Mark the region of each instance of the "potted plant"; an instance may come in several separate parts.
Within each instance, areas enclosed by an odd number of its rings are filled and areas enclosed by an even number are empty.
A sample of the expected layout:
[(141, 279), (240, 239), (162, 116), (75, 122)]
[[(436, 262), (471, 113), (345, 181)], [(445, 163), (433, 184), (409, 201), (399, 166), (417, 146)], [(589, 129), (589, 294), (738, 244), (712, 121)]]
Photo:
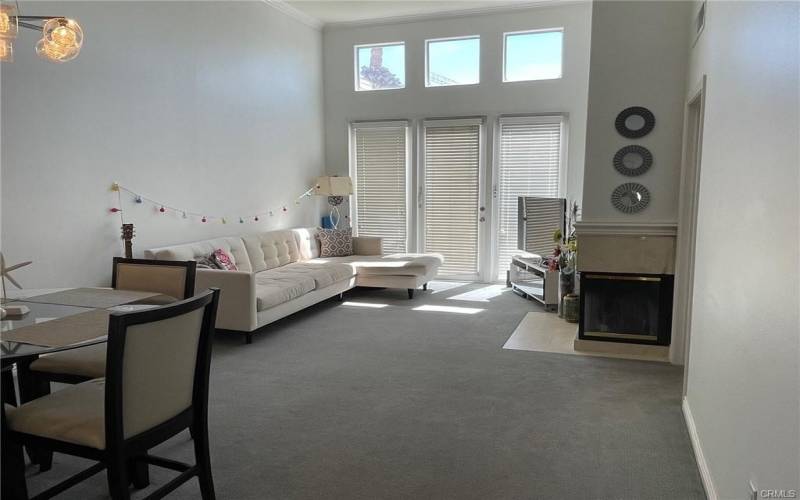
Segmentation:
[(567, 222), (567, 236), (563, 235), (561, 229), (554, 230), (553, 239), (556, 246), (550, 261), (551, 269), (559, 271), (559, 279), (562, 301), (558, 314), (569, 321), (577, 322), (577, 308), (578, 296), (576, 292), (576, 287), (578, 275), (577, 266), (577, 239), (574, 226), (579, 210), (577, 202), (573, 201)]

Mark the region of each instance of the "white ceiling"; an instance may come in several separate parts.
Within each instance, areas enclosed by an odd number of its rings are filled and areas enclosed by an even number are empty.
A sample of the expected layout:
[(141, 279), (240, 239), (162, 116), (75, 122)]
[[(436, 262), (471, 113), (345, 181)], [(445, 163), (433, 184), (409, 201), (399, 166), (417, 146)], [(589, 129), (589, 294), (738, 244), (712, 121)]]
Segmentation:
[(558, 0), (285, 0), (288, 5), (321, 24), (350, 23), (365, 21), (398, 18), (412, 18), (445, 14), (455, 14), (525, 6), (560, 1)]

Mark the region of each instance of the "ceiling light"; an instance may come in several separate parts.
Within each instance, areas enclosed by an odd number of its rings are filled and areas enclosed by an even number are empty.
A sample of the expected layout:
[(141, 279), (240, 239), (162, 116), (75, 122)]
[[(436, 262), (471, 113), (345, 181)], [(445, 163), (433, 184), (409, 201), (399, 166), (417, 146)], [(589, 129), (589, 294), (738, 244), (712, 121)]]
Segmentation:
[(46, 42), (55, 44), (62, 47), (80, 49), (83, 41), (83, 33), (81, 28), (75, 20), (66, 18), (54, 18), (47, 21), (42, 28), (43, 34), (43, 38)]
[(4, 40), (0, 39), (0, 62), (13, 62), (13, 43), (9, 40)]
[(59, 63), (68, 61), (74, 59), (79, 54), (79, 49), (72, 47), (65, 47), (56, 43), (50, 42), (43, 38), (37, 42), (35, 49), (37, 54), (44, 59)]
[(12, 39), (16, 37), (18, 33), (18, 29), (17, 10), (15, 6), (11, 5), (0, 5), (0, 39)]
[(80, 26), (75, 20), (60, 16), (25, 16), (19, 15), (19, 5), (0, 4), (0, 62), (13, 62), (13, 47), (11, 42), (17, 35), (20, 27), (42, 32), (42, 37), (35, 46), (36, 53), (41, 57), (49, 61), (60, 63), (72, 60), (80, 53), (83, 41), (83, 32)]

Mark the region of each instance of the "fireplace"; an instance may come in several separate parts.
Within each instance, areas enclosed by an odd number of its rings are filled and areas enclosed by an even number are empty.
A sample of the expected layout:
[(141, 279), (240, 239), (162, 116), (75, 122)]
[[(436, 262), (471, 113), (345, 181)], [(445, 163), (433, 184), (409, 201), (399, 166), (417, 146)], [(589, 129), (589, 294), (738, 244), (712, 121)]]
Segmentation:
[(670, 345), (673, 289), (673, 275), (659, 274), (643, 274), (583, 272), (580, 275), (580, 297), (581, 309), (578, 335), (580, 339), (660, 345)]

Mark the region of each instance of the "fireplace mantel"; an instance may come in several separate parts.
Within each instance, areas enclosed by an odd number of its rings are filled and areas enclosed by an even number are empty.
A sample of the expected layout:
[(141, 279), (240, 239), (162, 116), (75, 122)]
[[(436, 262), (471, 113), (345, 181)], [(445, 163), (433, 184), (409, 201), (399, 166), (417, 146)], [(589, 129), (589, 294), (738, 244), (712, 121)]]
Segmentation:
[(626, 235), (643, 236), (676, 236), (677, 232), (677, 223), (668, 221), (664, 222), (628, 222), (596, 220), (589, 221), (579, 221), (575, 223), (576, 232), (580, 234), (593, 235), (615, 235), (622, 236)]
[(594, 221), (582, 221), (575, 224), (578, 241), (578, 269), (582, 272), (637, 273), (667, 275), (674, 275), (677, 224), (673, 222), (626, 222), (598, 220)]

